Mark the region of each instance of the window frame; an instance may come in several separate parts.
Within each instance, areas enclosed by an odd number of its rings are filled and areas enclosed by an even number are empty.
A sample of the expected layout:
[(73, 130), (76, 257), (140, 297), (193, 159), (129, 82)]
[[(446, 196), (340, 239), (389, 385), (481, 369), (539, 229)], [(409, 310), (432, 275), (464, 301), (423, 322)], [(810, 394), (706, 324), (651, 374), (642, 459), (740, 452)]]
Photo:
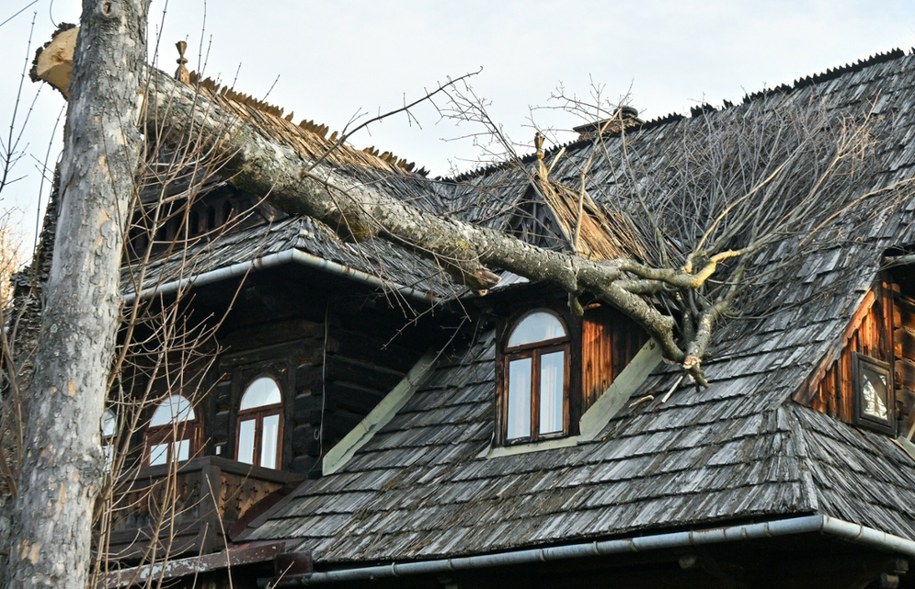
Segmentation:
[[(150, 422), (158, 409), (175, 397), (180, 397), (188, 402), (192, 418), (176, 421), (174, 416), (166, 423), (159, 425), (147, 425), (144, 438), (143, 463), (145, 467), (163, 466), (186, 461), (177, 459), (174, 455), (175, 444), (188, 440), (188, 456), (186, 460), (194, 458), (199, 449), (199, 435), (202, 430), (200, 417), (191, 399), (179, 393), (175, 393), (170, 395), (153, 407)], [(166, 444), (166, 458), (163, 464), (151, 464), (153, 446)]]
[[(280, 381), (274, 374), (262, 373), (248, 380), (238, 399), (238, 409), (236, 413), (235, 426), (234, 459), (238, 462), (254, 466), (276, 470), (282, 469), (283, 463), (284, 404), (283, 391)], [(271, 380), (275, 385), (280, 397), (279, 402), (268, 405), (257, 406), (244, 410), (240, 409), (246, 395), (254, 383), (265, 378)], [(276, 461), (273, 467), (263, 466), (261, 462), (263, 419), (275, 415), (279, 418), (276, 435)], [(242, 423), (255, 419), (255, 424), (253, 438), (252, 463), (244, 462), (240, 459), (240, 436)]]
[(114, 409), (106, 407), (103, 412), (100, 424), (100, 443), (104, 459), (104, 469), (105, 473), (110, 473), (112, 469), (117, 448), (118, 424), (118, 416)]
[[(519, 314), (508, 322), (499, 349), (501, 374), (499, 396), (499, 410), (498, 439), (504, 445), (509, 446), (566, 437), (571, 434), (571, 416), (572, 338), (572, 331), (569, 327), (569, 322), (561, 315), (549, 307), (536, 307)], [(544, 355), (563, 351), (562, 416), (562, 429), (556, 432), (540, 433), (540, 403), (543, 394), (540, 387), (541, 359)], [(508, 438), (508, 422), (510, 383), (510, 363), (520, 359), (531, 358), (529, 422), (529, 432), (526, 437)], [(511, 346), (507, 344), (518, 327), (529, 317), (537, 313), (545, 313), (554, 317), (560, 324), (565, 334), (559, 337)]]
[[(852, 370), (854, 399), (854, 415), (856, 425), (886, 434), (895, 435), (896, 431), (895, 398), (895, 387), (893, 371), (889, 363), (857, 352), (853, 352)], [(887, 416), (884, 420), (865, 411), (865, 398), (863, 388), (863, 378), (865, 370), (878, 373), (886, 378), (886, 406)]]

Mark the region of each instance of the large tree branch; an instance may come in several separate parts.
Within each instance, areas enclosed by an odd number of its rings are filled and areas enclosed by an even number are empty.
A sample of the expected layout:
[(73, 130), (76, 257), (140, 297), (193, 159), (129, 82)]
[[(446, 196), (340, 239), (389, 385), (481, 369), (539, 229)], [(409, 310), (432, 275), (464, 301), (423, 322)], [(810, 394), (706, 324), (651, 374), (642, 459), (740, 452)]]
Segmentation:
[[(294, 149), (265, 135), (261, 130), (203, 98), (193, 90), (160, 73), (148, 93), (148, 116), (168, 123), (160, 126), (179, 137), (199, 137), (211, 143), (204, 148), (227, 156), (226, 172), (231, 174), (235, 185), (255, 194), (265, 195), (270, 203), (287, 212), (311, 216), (333, 227), (348, 227), (351, 234), (362, 237), (378, 233), (390, 240), (409, 245), (461, 268), (468, 285), (477, 288), (491, 287), (495, 282), (486, 266), (503, 268), (533, 280), (555, 283), (571, 293), (590, 292), (627, 314), (648, 332), (661, 346), (666, 358), (679, 363), (686, 356), (674, 338), (675, 321), (617, 282), (629, 271), (647, 269), (628, 260), (599, 261), (537, 247), (501, 231), (474, 225), (453, 218), (426, 213), (368, 183), (363, 182), (328, 164), (316, 165)], [(648, 278), (676, 285), (701, 283), (705, 278), (705, 272), (697, 277), (685, 272), (666, 269)]]
[[(422, 211), (367, 180), (364, 171), (342, 165), (323, 154), (314, 155), (262, 126), (253, 124), (216, 98), (150, 67), (146, 107), (147, 129), (158, 129), (159, 140), (179, 144), (191, 140), (202, 153), (212, 154), (225, 162), (222, 171), (237, 187), (266, 198), (271, 204), (291, 214), (303, 214), (320, 220), (347, 237), (356, 240), (378, 235), (435, 257), (464, 283), (480, 291), (494, 285), (498, 277), (488, 268), (499, 267), (534, 280), (555, 283), (573, 295), (588, 291), (628, 315), (659, 343), (664, 354), (670, 361), (681, 362), (688, 356), (677, 340), (676, 320), (651, 303), (646, 296), (667, 289), (699, 289), (715, 273), (719, 260), (741, 252), (731, 252), (708, 259), (694, 273), (691, 268), (656, 268), (628, 259), (601, 261), (536, 247), (506, 233)], [(382, 180), (382, 170), (378, 170), (373, 179)]]

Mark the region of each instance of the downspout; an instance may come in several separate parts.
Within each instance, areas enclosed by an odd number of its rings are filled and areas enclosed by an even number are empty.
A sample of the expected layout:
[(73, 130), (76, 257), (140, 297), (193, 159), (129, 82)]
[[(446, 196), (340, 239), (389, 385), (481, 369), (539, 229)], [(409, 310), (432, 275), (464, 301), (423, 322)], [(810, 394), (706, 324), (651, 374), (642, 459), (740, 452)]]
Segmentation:
[[(275, 267), (291, 262), (326, 271), (333, 274), (350, 277), (369, 285), (383, 289), (392, 289), (411, 299), (433, 303), (441, 300), (431, 293), (384, 280), (378, 277), (314, 255), (293, 248), (236, 264), (143, 289), (139, 294), (142, 299), (154, 295), (168, 295), (187, 287), (203, 285), (234, 277), (242, 276), (253, 270)], [(137, 293), (129, 293), (124, 296), (125, 303), (130, 304), (136, 299)]]
[(339, 582), (348, 582), (422, 574), (435, 574), (489, 567), (529, 564), (570, 559), (668, 549), (812, 533), (820, 533), (874, 548), (915, 556), (915, 541), (823, 515), (813, 515), (788, 519), (691, 531), (670, 533), (535, 549), (527, 549), (492, 554), (355, 568), (311, 573), (292, 577), (278, 576), (275, 586), (299, 586)]

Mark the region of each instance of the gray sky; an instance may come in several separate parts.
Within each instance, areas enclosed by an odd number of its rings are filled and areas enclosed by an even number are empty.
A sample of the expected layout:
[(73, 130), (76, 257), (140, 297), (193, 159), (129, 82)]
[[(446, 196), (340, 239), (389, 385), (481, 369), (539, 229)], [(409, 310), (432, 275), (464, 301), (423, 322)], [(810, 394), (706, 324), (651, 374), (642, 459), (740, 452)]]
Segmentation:
[[(640, 2), (464, 0), (458, 3), (408, 1), (212, 0), (153, 0), (150, 16), (150, 39), (162, 38), (158, 63), (167, 71), (175, 69), (175, 40), (187, 39), (189, 66), (295, 113), (295, 121), (306, 117), (340, 130), (358, 113), (378, 114), (420, 96), (444, 80), (484, 68), (471, 82), (476, 93), (491, 102), (489, 114), (525, 152), (532, 141), (531, 107), (557, 105), (549, 97), (561, 84), (566, 94), (587, 98), (596, 85), (610, 101), (626, 95), (645, 120), (688, 109), (699, 102), (738, 101), (744, 93), (787, 82), (897, 47), (909, 50), (915, 43), (915, 1), (831, 1), (644, 0)], [(471, 141), (455, 139), (481, 130), (473, 125), (442, 121), (435, 109), (428, 105), (415, 110), (421, 128), (401, 114), (351, 138), (356, 147), (373, 145), (426, 166), (435, 175), (474, 168), (481, 152)], [(0, 28), (0, 130), (7, 141), (19, 76), (27, 55), (26, 46), (33, 15), (36, 29), (29, 55), (49, 38), (57, 22), (77, 22), (80, 2), (73, 0), (39, 0)], [(64, 103), (59, 94), (41, 90), (19, 148), (26, 151), (14, 174), (25, 177), (0, 194), (0, 208), (17, 210), (27, 243), (32, 237), (39, 204), (39, 162), (44, 160), (55, 120)], [(556, 128), (559, 141), (572, 137), (560, 131), (581, 123), (574, 115), (554, 109), (532, 111), (538, 125)], [(1, 23), (33, 0), (0, 0)], [(26, 81), (19, 121), (38, 88)], [(50, 145), (52, 166), (60, 150), (57, 142)]]

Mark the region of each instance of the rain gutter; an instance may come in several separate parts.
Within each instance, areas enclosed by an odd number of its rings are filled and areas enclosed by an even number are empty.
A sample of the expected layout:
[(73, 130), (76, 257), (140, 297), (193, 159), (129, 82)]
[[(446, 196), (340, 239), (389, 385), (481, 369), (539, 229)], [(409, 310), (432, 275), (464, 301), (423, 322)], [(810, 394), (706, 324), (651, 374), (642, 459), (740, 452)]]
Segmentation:
[[(293, 248), (246, 261), (157, 285), (141, 290), (139, 294), (140, 299), (155, 295), (167, 295), (192, 286), (199, 286), (216, 282), (226, 279), (245, 275), (251, 271), (274, 267), (289, 263), (296, 263), (312, 268), (323, 270), (336, 275), (349, 277), (374, 287), (395, 290), (406, 297), (430, 303), (439, 302), (440, 298), (428, 292), (401, 285), (297, 249)], [(125, 303), (131, 304), (137, 297), (137, 293), (129, 293), (124, 296)]]
[(425, 574), (439, 574), (488, 567), (520, 565), (579, 558), (660, 550), (813, 533), (818, 533), (877, 549), (915, 556), (915, 541), (824, 515), (813, 515), (801, 517), (691, 531), (669, 533), (534, 549), (527, 549), (482, 555), (382, 565), (308, 573), (289, 577), (278, 577), (276, 586), (299, 586), (340, 582), (347, 582)]

